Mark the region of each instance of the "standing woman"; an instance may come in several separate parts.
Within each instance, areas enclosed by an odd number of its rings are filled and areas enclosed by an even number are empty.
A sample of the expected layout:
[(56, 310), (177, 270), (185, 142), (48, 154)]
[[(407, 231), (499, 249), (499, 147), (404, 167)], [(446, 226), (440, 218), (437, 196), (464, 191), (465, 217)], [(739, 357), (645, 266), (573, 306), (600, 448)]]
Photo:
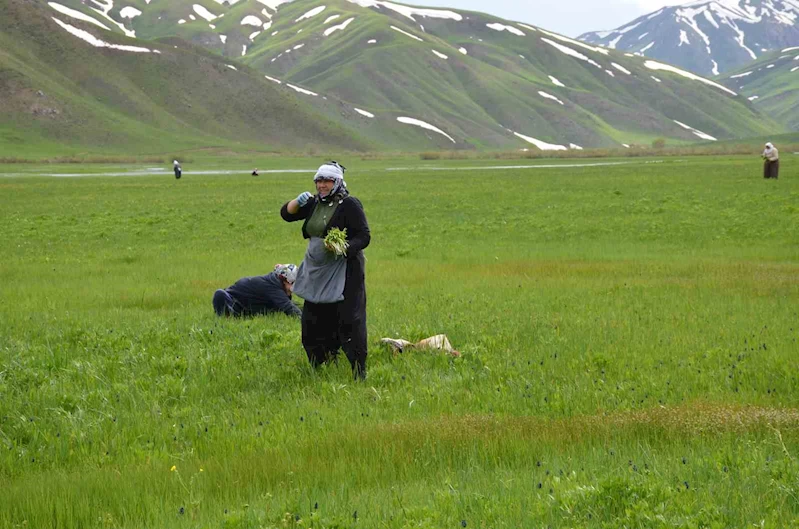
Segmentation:
[[(360, 200), (349, 195), (344, 178), (345, 168), (336, 162), (332, 161), (319, 167), (314, 179), (317, 195), (305, 192), (282, 206), (281, 215), (288, 223), (305, 219), (302, 229), (303, 235), (309, 242), (305, 257), (299, 269), (293, 292), (305, 300), (302, 315), (302, 342), (312, 366), (316, 367), (337, 356), (339, 348), (343, 349), (352, 367), (354, 377), (361, 380), (366, 377), (367, 342), (365, 272), (363, 250), (370, 244), (370, 231)], [(331, 228), (346, 230), (348, 249), (345, 256), (338, 256), (325, 246), (324, 239)]]
[(765, 149), (762, 155), (764, 162), (764, 178), (767, 179), (771, 178), (778, 179), (779, 171), (779, 154), (777, 149), (770, 142), (765, 144)]

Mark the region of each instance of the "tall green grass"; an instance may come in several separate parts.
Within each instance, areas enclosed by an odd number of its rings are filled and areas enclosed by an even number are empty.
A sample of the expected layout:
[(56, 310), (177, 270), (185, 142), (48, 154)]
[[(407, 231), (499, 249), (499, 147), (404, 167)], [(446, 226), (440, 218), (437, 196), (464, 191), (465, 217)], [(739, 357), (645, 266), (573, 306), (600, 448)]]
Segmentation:
[[(242, 276), (267, 273), (276, 262), (299, 262), (305, 250), (298, 225), (279, 220), (279, 205), (312, 187), (311, 174), (193, 175), (189, 166), (179, 182), (170, 176), (105, 177), (86, 166), (87, 178), (0, 177), (0, 238), (5, 242), (0, 281), (0, 527), (796, 527), (799, 514), (799, 395), (797, 382), (799, 322), (799, 185), (790, 162), (778, 181), (763, 181), (757, 158), (638, 160), (619, 166), (524, 169), (457, 170), (476, 161), (400, 161), (406, 172), (387, 160), (347, 161), (349, 189), (363, 201), (374, 239), (366, 252), (370, 352), (368, 381), (353, 384), (346, 359), (315, 372), (306, 363), (297, 322), (282, 316), (220, 321), (211, 311), (210, 294)], [(462, 357), (419, 351), (395, 355), (378, 344), (384, 335), (414, 340), (445, 332)], [(273, 160), (276, 167), (314, 167), (320, 160)], [(253, 160), (217, 160), (208, 167), (250, 167)]]

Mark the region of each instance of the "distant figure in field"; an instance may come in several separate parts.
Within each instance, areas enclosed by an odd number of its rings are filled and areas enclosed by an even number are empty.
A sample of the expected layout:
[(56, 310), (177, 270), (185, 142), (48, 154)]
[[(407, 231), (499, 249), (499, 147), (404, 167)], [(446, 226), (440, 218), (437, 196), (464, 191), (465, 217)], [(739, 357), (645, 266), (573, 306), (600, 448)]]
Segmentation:
[(771, 178), (778, 179), (779, 169), (779, 154), (777, 149), (770, 142), (765, 144), (765, 149), (763, 152), (762, 157), (764, 160), (764, 178), (767, 179)]
[(258, 169), (256, 168), (252, 171), (251, 175), (254, 176), (258, 176)]
[(238, 280), (235, 284), (225, 289), (216, 290), (212, 299), (214, 310), (218, 316), (230, 316), (241, 317), (280, 312), (299, 318), (302, 310), (291, 300), (293, 286), (297, 276), (297, 267), (293, 264), (276, 264), (273, 272), (263, 276), (246, 277)]
[(173, 166), (175, 177), (176, 179), (180, 179), (182, 175), (182, 169), (179, 162), (176, 160), (173, 161)]

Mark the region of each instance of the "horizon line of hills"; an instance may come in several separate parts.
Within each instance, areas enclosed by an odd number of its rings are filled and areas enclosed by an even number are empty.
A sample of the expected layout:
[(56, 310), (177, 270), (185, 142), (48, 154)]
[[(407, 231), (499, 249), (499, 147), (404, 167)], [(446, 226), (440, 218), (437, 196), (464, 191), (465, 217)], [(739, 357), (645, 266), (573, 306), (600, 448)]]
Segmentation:
[[(231, 3), (214, 0), (131, 0), (115, 4), (114, 0), (0, 0), (3, 14), (0, 25), (0, 145), (16, 146), (20, 152), (45, 148), (67, 152), (81, 146), (107, 150), (131, 149), (143, 152), (167, 145), (174, 149), (213, 145), (237, 145), (296, 152), (320, 149), (416, 151), (454, 149), (482, 150), (616, 148), (662, 140), (676, 145), (794, 131), (796, 106), (780, 87), (790, 83), (799, 55), (779, 52), (758, 58), (752, 70), (712, 80), (645, 54), (591, 44), (529, 25), (467, 10), (420, 8), (376, 0), (240, 0)], [(757, 80), (758, 95), (749, 92), (749, 81)], [(776, 73), (781, 75), (779, 86), (769, 86)]]

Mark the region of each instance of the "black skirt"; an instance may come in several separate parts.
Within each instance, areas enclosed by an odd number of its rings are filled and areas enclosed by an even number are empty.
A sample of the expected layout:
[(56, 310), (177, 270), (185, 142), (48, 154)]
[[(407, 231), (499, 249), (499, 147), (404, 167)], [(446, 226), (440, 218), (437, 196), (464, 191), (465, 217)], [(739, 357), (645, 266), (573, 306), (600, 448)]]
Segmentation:
[(771, 161), (766, 160), (764, 163), (764, 178), (767, 179), (772, 178), (777, 179), (779, 172), (779, 160)]

